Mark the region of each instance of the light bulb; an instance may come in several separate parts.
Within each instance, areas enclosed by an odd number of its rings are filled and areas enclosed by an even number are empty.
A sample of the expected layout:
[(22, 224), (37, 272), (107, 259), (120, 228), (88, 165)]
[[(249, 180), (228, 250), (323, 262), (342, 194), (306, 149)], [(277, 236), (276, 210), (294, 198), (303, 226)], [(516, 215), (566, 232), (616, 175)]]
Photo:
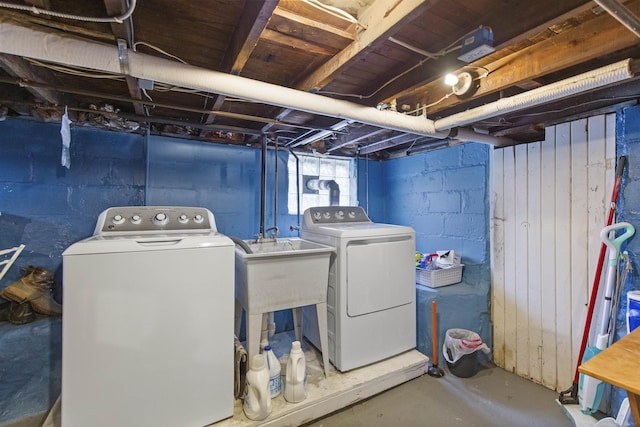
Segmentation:
[(457, 76), (453, 74), (450, 73), (446, 75), (444, 81), (446, 85), (453, 86), (457, 84), (459, 80)]

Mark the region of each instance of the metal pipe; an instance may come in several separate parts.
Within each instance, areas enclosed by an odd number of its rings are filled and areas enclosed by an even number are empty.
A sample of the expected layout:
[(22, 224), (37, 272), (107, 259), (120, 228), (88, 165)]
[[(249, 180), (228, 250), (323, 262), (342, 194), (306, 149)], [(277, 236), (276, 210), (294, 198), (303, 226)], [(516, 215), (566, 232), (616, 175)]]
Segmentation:
[[(250, 100), (311, 113), (356, 121), (362, 123), (410, 133), (446, 138), (448, 133), (440, 133), (435, 130), (433, 121), (425, 117), (408, 115), (397, 112), (385, 111), (347, 101), (335, 99), (316, 94), (188, 65), (171, 60), (137, 52), (128, 51), (129, 75), (133, 77)], [(66, 36), (20, 26), (6, 21), (0, 21), (0, 52), (4, 53), (119, 74), (121, 70), (117, 47), (101, 43), (76, 39)]]
[[(300, 228), (300, 214), (301, 216), (300, 207), (300, 171), (299, 167), (300, 159), (290, 147), (288, 152), (295, 157), (296, 163), (296, 191), (297, 213), (297, 223), (295, 228), (298, 232), (299, 236)], [(290, 227), (290, 231), (294, 231), (294, 226)]]
[(635, 35), (640, 38), (640, 20), (627, 8), (618, 0), (593, 0), (614, 18), (621, 23)]
[(275, 141), (275, 149), (274, 172), (274, 199), (273, 216), (274, 214), (273, 223), (273, 227), (275, 230), (274, 238), (276, 236), (278, 231), (277, 222), (277, 213), (278, 191), (278, 139), (276, 136)]
[(262, 137), (261, 162), (261, 178), (260, 203), (259, 234), (258, 239), (265, 238), (265, 225), (266, 191), (266, 167), (267, 145), (267, 138), (264, 134)]

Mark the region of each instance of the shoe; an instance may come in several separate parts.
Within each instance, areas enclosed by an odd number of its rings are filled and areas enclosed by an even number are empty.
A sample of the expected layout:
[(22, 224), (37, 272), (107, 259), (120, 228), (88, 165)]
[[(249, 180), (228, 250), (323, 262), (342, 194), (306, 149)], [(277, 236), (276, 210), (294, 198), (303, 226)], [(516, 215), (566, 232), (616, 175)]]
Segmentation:
[(8, 321), (15, 325), (21, 325), (32, 322), (37, 318), (30, 304), (28, 303), (18, 303), (11, 301), (1, 304), (0, 305), (0, 321)]
[(0, 294), (1, 298), (18, 303), (23, 303), (28, 302), (36, 313), (47, 315), (58, 315), (62, 314), (62, 305), (56, 302), (53, 298), (53, 274), (44, 268), (38, 267), (30, 266), (22, 270), (24, 274), (22, 278), (6, 287)]

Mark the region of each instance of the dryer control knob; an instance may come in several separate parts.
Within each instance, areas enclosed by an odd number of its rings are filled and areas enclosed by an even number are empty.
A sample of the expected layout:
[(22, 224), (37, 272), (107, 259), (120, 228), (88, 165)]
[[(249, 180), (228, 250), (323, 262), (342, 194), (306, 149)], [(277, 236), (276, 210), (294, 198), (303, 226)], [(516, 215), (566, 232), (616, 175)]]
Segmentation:
[(194, 221), (199, 224), (203, 222), (204, 218), (201, 214), (196, 214), (194, 218)]
[(181, 224), (185, 224), (188, 223), (189, 219), (187, 215), (185, 214), (181, 214), (178, 219), (178, 220)]
[(123, 216), (119, 214), (118, 214), (114, 216), (112, 220), (113, 224), (119, 225), (123, 223), (124, 223), (125, 220)]
[(168, 221), (168, 217), (166, 213), (160, 212), (153, 217), (153, 223), (157, 225), (165, 225)]

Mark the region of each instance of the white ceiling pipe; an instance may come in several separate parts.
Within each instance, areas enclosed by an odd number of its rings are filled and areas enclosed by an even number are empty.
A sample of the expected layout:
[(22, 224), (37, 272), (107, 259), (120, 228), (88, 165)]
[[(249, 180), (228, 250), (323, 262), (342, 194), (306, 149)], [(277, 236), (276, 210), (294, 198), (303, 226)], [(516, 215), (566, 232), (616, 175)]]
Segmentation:
[(7, 22), (0, 22), (0, 52), (15, 55), (106, 72), (127, 74), (133, 77), (255, 101), (322, 115), (356, 121), (362, 123), (394, 130), (439, 138), (448, 138), (448, 132), (439, 133), (435, 131), (433, 121), (421, 116), (412, 116), (396, 112), (384, 111), (350, 102), (336, 99), (223, 73), (187, 65), (166, 59), (127, 50), (125, 63), (120, 64), (118, 47), (78, 39), (26, 28)]
[(628, 59), (538, 88), (455, 114), (435, 121), (435, 127), (437, 131), (443, 131), (507, 113), (521, 110), (592, 90), (625, 80), (633, 78), (638, 68), (637, 61)]

